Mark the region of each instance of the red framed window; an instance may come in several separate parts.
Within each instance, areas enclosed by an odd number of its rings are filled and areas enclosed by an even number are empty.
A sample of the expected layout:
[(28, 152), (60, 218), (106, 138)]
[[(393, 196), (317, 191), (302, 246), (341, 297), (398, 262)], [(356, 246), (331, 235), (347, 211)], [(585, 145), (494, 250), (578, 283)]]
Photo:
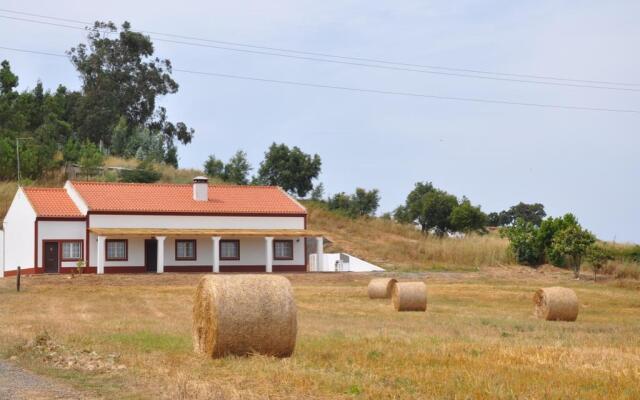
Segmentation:
[(105, 242), (105, 253), (107, 261), (128, 261), (128, 240), (124, 239), (107, 239)]
[(293, 240), (273, 240), (273, 258), (276, 260), (293, 260), (294, 256), (293, 251)]
[(65, 240), (60, 242), (61, 252), (61, 261), (77, 261), (83, 258), (83, 240)]
[(197, 244), (196, 240), (175, 240), (175, 260), (197, 260)]
[(219, 250), (220, 260), (240, 260), (240, 240), (220, 240), (219, 246)]

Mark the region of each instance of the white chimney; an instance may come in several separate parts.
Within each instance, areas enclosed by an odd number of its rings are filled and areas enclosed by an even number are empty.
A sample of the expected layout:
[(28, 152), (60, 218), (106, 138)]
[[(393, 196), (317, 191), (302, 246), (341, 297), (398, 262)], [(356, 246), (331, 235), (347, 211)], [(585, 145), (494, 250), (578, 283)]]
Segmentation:
[(193, 199), (197, 201), (208, 201), (208, 178), (203, 176), (198, 176), (193, 179)]

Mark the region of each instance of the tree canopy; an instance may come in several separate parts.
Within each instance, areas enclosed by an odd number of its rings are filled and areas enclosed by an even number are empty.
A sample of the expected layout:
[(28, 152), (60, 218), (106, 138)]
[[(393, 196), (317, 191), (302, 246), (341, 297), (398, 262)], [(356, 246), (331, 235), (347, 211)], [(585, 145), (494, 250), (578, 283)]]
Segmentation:
[(248, 162), (246, 153), (239, 149), (224, 167), (224, 178), (226, 181), (240, 185), (247, 185), (249, 182), (249, 173), (252, 168)]
[(395, 209), (393, 215), (395, 220), (402, 223), (418, 223), (423, 233), (433, 232), (442, 237), (445, 233), (454, 231), (463, 232), (475, 232), (484, 233), (487, 222), (487, 217), (481, 210), (479, 206), (473, 206), (465, 196), (460, 203), (457, 197), (435, 187), (429, 182), (418, 182), (406, 198), (405, 204)]
[(488, 224), (492, 226), (504, 226), (513, 224), (518, 218), (520, 218), (537, 226), (541, 224), (546, 215), (543, 204), (539, 203), (529, 204), (521, 202), (499, 213), (493, 212), (488, 215)]
[(312, 180), (317, 178), (321, 170), (321, 160), (318, 154), (310, 155), (305, 153), (299, 148), (295, 146), (291, 149), (285, 144), (279, 144), (273, 143), (265, 154), (265, 159), (261, 162), (256, 181), (259, 183), (269, 185), (276, 185), (281, 187), (288, 192), (296, 195), (299, 197), (305, 197), (313, 188)]
[(356, 188), (355, 193), (350, 195), (343, 192), (338, 193), (331, 197), (327, 201), (327, 205), (330, 210), (335, 210), (354, 218), (356, 217), (373, 216), (378, 209), (380, 198), (378, 189), (367, 190), (360, 188)]
[[(78, 102), (74, 120), (79, 136), (97, 142), (102, 140), (107, 147), (111, 144), (113, 130), (122, 116), (125, 120), (130, 131), (141, 127), (149, 128), (152, 133), (161, 134), (166, 147), (171, 147), (175, 138), (184, 144), (191, 142), (194, 131), (181, 122), (175, 124), (167, 120), (166, 109), (162, 107), (156, 108), (156, 101), (159, 96), (176, 93), (179, 87), (171, 76), (172, 69), (171, 62), (167, 59), (154, 58), (154, 46), (149, 37), (139, 32), (132, 31), (130, 23), (124, 21), (119, 32), (114, 23), (96, 21), (87, 36), (88, 44), (82, 43), (70, 49), (68, 53), (82, 80), (82, 96)], [(119, 34), (113, 37), (114, 32)]]
[(460, 204), (451, 211), (450, 218), (450, 223), (453, 230), (455, 231), (468, 233), (473, 232), (486, 233), (487, 218), (486, 214), (482, 212), (480, 206), (473, 206), (468, 199), (464, 198)]
[(182, 122), (169, 122), (166, 108), (156, 106), (159, 97), (177, 92), (179, 84), (171, 77), (172, 70), (170, 60), (155, 57), (153, 43), (148, 36), (132, 30), (127, 21), (118, 29), (113, 22), (97, 22), (88, 30), (87, 41), (69, 49), (68, 54), (81, 79), (81, 91), (70, 91), (60, 84), (54, 91), (46, 90), (40, 81), (32, 89), (17, 92), (19, 77), (12, 70), (8, 59), (0, 62), (0, 178), (16, 179), (16, 138), (26, 138), (20, 141), (21, 175), (35, 180), (65, 162), (80, 162), (80, 149), (89, 141), (103, 152), (124, 157), (161, 162), (176, 166), (178, 162), (176, 142), (189, 144), (195, 132)]

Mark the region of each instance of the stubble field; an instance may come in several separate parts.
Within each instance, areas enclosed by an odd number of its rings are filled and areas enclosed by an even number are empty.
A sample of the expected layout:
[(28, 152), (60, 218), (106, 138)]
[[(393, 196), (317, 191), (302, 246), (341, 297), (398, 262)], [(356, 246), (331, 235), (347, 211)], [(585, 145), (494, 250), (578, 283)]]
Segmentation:
[[(193, 354), (191, 340), (191, 306), (198, 274), (83, 276), (70, 279), (66, 276), (40, 276), (23, 278), (23, 292), (15, 293), (15, 278), (0, 279), (0, 354), (20, 366), (73, 385), (89, 396), (118, 399), (251, 399), (350, 398), (365, 399), (398, 398), (640, 398), (640, 287), (636, 281), (574, 281), (568, 272), (552, 269), (533, 270), (516, 267), (484, 268), (477, 272), (405, 273), (387, 274), (403, 280), (423, 279), (427, 282), (429, 303), (427, 313), (396, 313), (387, 300), (368, 300), (365, 289), (371, 274), (290, 274), (298, 309), (298, 342), (294, 355), (289, 360), (258, 356), (209, 360)], [(537, 287), (563, 285), (575, 288), (580, 300), (580, 314), (576, 323), (538, 321), (533, 317), (532, 294)]]

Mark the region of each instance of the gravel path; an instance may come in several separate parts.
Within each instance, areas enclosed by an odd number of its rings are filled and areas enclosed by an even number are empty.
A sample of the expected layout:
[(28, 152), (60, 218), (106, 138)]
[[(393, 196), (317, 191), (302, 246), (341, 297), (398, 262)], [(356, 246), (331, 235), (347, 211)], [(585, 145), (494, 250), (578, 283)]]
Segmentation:
[(68, 399), (73, 400), (88, 399), (90, 398), (79, 393), (70, 387), (55, 382), (49, 379), (21, 369), (11, 363), (0, 360), (0, 400), (21, 400)]

